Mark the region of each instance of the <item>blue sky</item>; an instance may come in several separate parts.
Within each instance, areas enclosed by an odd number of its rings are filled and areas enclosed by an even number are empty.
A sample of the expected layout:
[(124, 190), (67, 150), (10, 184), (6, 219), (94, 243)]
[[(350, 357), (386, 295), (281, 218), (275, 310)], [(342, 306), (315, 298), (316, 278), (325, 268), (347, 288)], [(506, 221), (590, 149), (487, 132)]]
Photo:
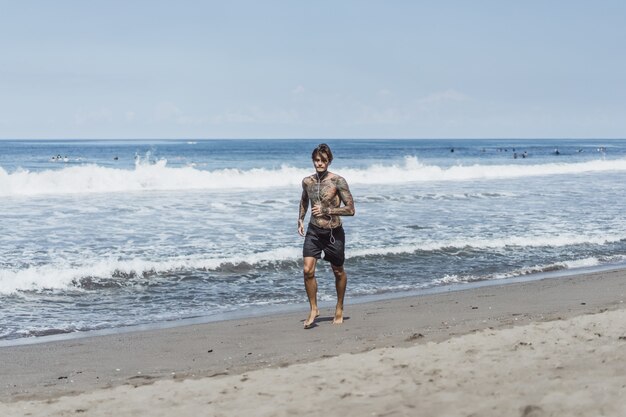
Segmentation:
[(365, 0), (269, 1), (113, 1), (0, 1), (0, 138), (491, 138), (626, 138), (626, 1), (369, 1)]

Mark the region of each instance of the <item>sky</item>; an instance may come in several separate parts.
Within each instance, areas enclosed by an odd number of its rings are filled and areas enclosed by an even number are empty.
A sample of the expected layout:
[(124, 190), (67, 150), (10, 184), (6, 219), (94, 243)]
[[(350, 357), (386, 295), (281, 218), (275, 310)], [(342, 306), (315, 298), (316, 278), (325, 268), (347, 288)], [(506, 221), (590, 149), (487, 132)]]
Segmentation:
[(533, 0), (519, 1), (298, 0), (144, 1), (0, 0), (0, 139), (279, 138), (626, 138), (626, 1)]

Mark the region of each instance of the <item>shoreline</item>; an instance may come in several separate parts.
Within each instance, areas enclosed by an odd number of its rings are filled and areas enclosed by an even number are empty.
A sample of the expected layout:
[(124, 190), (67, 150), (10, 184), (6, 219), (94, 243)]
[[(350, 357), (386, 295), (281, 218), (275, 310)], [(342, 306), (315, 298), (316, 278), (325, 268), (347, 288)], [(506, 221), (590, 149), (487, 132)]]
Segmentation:
[(442, 341), (488, 329), (498, 330), (536, 322), (566, 319), (582, 315), (626, 308), (626, 268), (518, 282), (504, 282), (467, 289), (381, 300), (347, 305), (345, 321), (341, 326), (332, 325), (332, 308), (322, 308), (321, 315), (312, 330), (301, 329), (306, 310), (278, 314), (139, 331), (0, 347), (0, 402), (50, 399), (127, 385), (138, 386), (166, 380), (178, 380), (235, 375), (266, 368), (277, 368), (310, 362), (347, 353), (361, 353), (380, 348), (406, 347)]
[[(103, 336), (108, 336), (129, 333), (160, 330), (186, 326), (207, 324), (216, 322), (266, 317), (285, 314), (291, 314), (308, 309), (308, 303), (304, 302), (296, 304), (279, 304), (267, 306), (256, 306), (244, 308), (240, 310), (201, 316), (127, 326), (72, 332), (63, 332), (42, 336), (28, 337), (0, 340), (0, 349), (6, 347), (28, 345)], [(469, 290), (477, 288), (535, 281), (547, 279), (556, 279), (594, 273), (608, 272), (626, 270), (626, 262), (622, 263), (590, 266), (578, 268), (539, 272), (504, 278), (449, 284), (410, 291), (379, 293), (381, 294), (362, 295), (352, 298), (347, 293), (346, 298), (346, 304), (354, 305), (435, 294)], [(333, 301), (318, 302), (321, 309), (334, 307)]]

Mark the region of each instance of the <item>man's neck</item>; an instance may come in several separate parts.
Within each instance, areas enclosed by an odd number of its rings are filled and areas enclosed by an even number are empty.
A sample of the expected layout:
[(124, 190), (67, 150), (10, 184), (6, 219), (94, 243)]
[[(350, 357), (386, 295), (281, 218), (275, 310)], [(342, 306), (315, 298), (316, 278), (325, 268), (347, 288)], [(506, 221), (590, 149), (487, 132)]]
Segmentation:
[(321, 182), (328, 174), (328, 170), (326, 170), (322, 172), (316, 172), (316, 174), (318, 182)]

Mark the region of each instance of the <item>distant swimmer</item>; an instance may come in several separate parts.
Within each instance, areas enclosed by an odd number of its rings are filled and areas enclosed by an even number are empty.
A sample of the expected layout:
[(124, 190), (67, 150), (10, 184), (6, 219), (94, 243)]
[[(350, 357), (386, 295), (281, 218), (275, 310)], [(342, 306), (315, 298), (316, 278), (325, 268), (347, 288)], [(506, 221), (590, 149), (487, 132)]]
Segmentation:
[(119, 159), (118, 156), (116, 156), (112, 159), (114, 160), (118, 160)]
[(524, 151), (522, 155), (522, 158), (526, 158), (528, 155), (527, 151)]
[(558, 149), (559, 148), (555, 148), (554, 153), (556, 155), (560, 155), (560, 153)]
[(450, 151), (452, 154), (454, 152), (454, 148), (451, 148)]
[[(344, 268), (345, 252), (345, 235), (342, 225), (341, 216), (353, 216), (355, 211), (353, 198), (346, 181), (343, 177), (328, 171), (328, 167), (334, 158), (328, 145), (321, 144), (312, 151), (312, 161), (315, 169), (315, 173), (302, 179), (302, 194), (299, 208), (298, 233), (305, 238), (303, 246), (303, 271), (305, 288), (310, 305), (310, 312), (304, 323), (304, 328), (312, 327), (319, 312), (317, 304), (317, 284), (315, 273), (317, 261), (323, 252), (325, 261), (330, 262), (335, 278), (337, 302), (333, 321), (334, 325), (343, 323), (344, 299), (347, 281), (347, 276)], [(304, 221), (309, 205), (312, 207), (310, 221), (305, 234)]]
[(63, 159), (63, 162), (69, 162), (69, 159), (66, 155)]

